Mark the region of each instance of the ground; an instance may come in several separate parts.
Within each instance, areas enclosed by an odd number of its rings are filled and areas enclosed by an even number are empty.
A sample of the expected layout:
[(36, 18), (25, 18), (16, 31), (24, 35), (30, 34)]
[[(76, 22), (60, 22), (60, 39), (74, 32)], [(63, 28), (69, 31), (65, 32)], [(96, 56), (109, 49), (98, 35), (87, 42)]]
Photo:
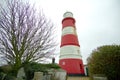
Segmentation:
[(66, 80), (89, 80), (89, 77), (68, 77), (68, 79)]

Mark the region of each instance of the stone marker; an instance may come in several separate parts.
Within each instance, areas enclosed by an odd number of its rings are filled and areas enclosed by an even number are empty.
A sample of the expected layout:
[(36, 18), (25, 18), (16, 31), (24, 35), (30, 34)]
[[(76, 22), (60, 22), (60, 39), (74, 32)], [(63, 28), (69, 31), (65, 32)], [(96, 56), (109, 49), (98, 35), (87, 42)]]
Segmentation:
[(51, 74), (51, 78), (53, 79), (60, 80), (66, 80), (66, 78), (67, 74), (65, 70), (61, 69), (56, 69), (58, 70), (52, 69), (49, 71), (48, 70), (48, 74)]
[(43, 77), (43, 80), (51, 80), (51, 75), (47, 74), (46, 73)]
[(35, 71), (33, 80), (43, 80), (43, 72), (36, 72)]
[(60, 80), (66, 80), (66, 78), (67, 74), (66, 71), (62, 69), (58, 69), (55, 74), (55, 77)]
[(19, 69), (17, 75), (17, 79), (20, 80), (24, 80), (25, 76), (25, 72), (23, 67)]

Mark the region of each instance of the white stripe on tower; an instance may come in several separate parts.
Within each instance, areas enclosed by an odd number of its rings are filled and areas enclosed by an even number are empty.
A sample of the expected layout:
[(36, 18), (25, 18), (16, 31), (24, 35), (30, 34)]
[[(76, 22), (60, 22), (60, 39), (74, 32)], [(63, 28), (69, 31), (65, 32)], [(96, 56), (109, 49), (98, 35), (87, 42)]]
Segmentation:
[(80, 50), (78, 46), (70, 45), (62, 47), (61, 46), (60, 53), (60, 59), (64, 59), (71, 58), (81, 59), (82, 57), (80, 54)]
[(69, 34), (73, 34), (76, 35), (76, 31), (74, 27), (70, 26), (66, 26), (68, 27), (63, 28), (62, 32), (62, 36)]

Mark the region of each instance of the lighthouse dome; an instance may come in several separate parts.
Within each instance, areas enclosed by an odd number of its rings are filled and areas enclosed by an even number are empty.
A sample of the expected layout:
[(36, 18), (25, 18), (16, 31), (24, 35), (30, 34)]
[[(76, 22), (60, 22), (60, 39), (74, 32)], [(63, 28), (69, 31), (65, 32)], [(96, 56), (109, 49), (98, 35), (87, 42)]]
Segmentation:
[(69, 17), (73, 17), (73, 13), (71, 12), (65, 12), (63, 16), (64, 18)]

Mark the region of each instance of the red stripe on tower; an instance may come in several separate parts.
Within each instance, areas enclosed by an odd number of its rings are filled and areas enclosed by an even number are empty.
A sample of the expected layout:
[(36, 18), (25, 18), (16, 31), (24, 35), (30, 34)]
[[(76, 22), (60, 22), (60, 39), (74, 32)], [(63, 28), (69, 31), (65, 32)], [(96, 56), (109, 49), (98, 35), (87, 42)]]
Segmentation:
[(66, 70), (68, 75), (84, 75), (84, 69), (82, 59), (80, 52), (80, 47), (79, 42), (77, 36), (75, 24), (75, 18), (74, 20), (73, 15), (71, 12), (67, 12), (63, 15), (64, 17), (64, 19), (62, 21), (62, 36), (61, 41), (60, 52), (60, 56), (59, 65), (60, 65), (62, 69)]
[(61, 47), (67, 45), (74, 45), (79, 46), (78, 40), (76, 35), (72, 34), (69, 34), (62, 36), (61, 45)]
[(69, 26), (75, 27), (75, 19), (70, 17), (66, 18), (65, 17), (62, 21), (62, 28)]

